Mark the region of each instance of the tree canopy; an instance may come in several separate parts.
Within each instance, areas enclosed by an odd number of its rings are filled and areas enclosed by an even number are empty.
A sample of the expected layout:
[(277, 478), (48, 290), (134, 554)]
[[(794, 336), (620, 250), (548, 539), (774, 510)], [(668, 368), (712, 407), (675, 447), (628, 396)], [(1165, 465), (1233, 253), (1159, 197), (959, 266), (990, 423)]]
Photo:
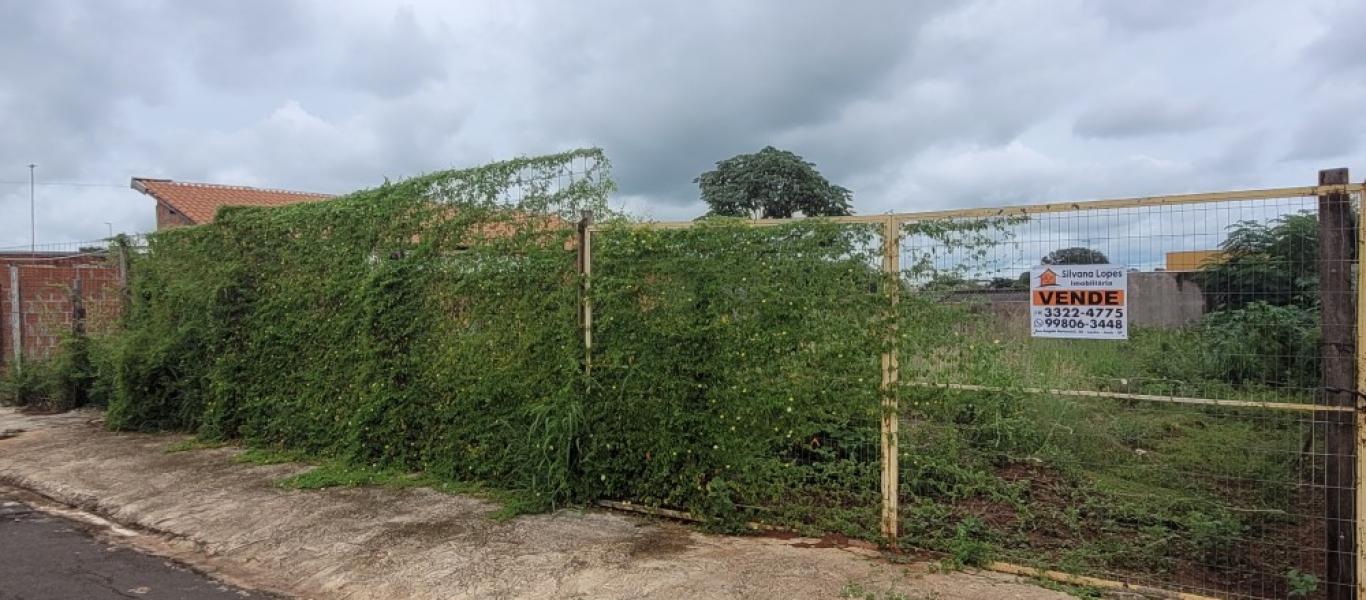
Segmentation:
[(817, 171), (814, 164), (791, 152), (768, 146), (756, 153), (739, 155), (716, 163), (716, 169), (703, 173), (693, 181), (699, 185), (702, 199), (710, 206), (710, 215), (742, 217), (789, 218), (799, 212), (806, 216), (839, 216), (852, 214), (851, 191), (829, 181)]
[(1271, 222), (1241, 221), (1231, 226), (1229, 235), (1220, 246), (1220, 256), (1200, 270), (1197, 280), (1215, 310), (1240, 308), (1252, 302), (1259, 301), (1274, 305), (1296, 305), (1308, 308), (1317, 303), (1319, 242), (1317, 216), (1309, 213), (1298, 213), (1283, 216)]
[(1104, 253), (1090, 248), (1082, 247), (1069, 247), (1055, 250), (1041, 258), (1041, 263), (1049, 265), (1108, 264), (1110, 261)]

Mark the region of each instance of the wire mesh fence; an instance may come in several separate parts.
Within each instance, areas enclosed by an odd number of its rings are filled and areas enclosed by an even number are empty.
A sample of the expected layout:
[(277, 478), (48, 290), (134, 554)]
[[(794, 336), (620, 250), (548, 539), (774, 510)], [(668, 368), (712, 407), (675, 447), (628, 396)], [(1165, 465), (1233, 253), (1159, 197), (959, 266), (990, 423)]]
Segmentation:
[[(1355, 590), (1354, 328), (1358, 289), (1353, 278), (1361, 186), (1337, 186), (1008, 209), (840, 218), (794, 224), (755, 222), (653, 224), (594, 228), (595, 383), (620, 391), (624, 422), (643, 423), (681, 452), (712, 449), (693, 481), (744, 490), (707, 516), (738, 513), (759, 521), (857, 534), (888, 533), (903, 547), (934, 550), (959, 563), (1090, 576), (1100, 582), (1223, 598), (1351, 597)], [(1066, 286), (1106, 277), (1119, 281), (1115, 303), (1092, 303)], [(630, 498), (656, 504), (690, 505), (662, 493)], [(671, 483), (679, 465), (665, 461), (659, 473)], [(784, 404), (803, 418), (783, 420)]]
[[(1219, 598), (1347, 598), (1356, 589), (1356, 438), (1358, 293), (1354, 275), (1362, 186), (1342, 185), (1060, 205), (801, 220), (572, 224), (584, 208), (603, 208), (610, 183), (595, 151), (438, 174), (322, 203), (275, 209), (225, 210), (214, 225), (161, 235), (136, 260), (121, 375), (109, 415), (116, 427), (191, 428), (205, 434), (334, 454), (365, 464), (484, 481), (533, 493), (541, 509), (566, 501), (609, 498), (677, 509), (737, 529), (752, 521), (817, 533), (832, 532), (937, 552), (948, 561), (1027, 573), (1086, 575), (1086, 585), (1133, 585)], [(96, 245), (49, 250), (101, 253)]]
[(882, 249), (879, 227), (811, 222), (765, 227), (725, 222), (674, 229), (647, 229), (612, 225), (593, 234), (593, 385), (614, 399), (612, 416), (595, 428), (593, 454), (637, 457), (618, 480), (608, 477), (609, 496), (689, 508), (712, 520), (773, 522), (864, 537), (878, 536), (880, 468), (879, 366), (877, 353), (885, 311), (883, 279), (876, 262)]
[[(1334, 463), (1352, 464), (1352, 445), (1329, 444), (1326, 423), (1344, 412), (1323, 412), (1323, 337), (1332, 330), (1352, 335), (1352, 320), (1333, 322), (1333, 305), (1354, 314), (1355, 292), (1350, 283), (1332, 290), (1319, 280), (1326, 259), (1354, 265), (1351, 255), (1329, 258), (1320, 253), (1321, 227), (1338, 227), (1337, 238), (1355, 240), (1352, 222), (1322, 223), (1316, 195), (1061, 211), (1010, 218), (962, 218), (934, 222), (947, 236), (908, 230), (899, 249), (914, 268), (905, 273), (909, 294), (962, 306), (963, 318), (943, 352), (927, 355), (922, 347), (902, 348), (921, 368), (903, 368), (909, 402), (903, 406), (901, 519), (908, 538), (959, 555), (990, 547), (1001, 560), (1190, 593), (1233, 598), (1319, 597), (1346, 583), (1328, 573), (1330, 535), (1353, 522), (1334, 523), (1326, 504), (1352, 492), (1352, 481), (1327, 478)], [(1102, 269), (1122, 269), (1128, 297), (1122, 309), (1079, 304), (1041, 307), (1039, 273), (1087, 277)], [(1092, 329), (1126, 310), (1124, 340), (1050, 339), (1030, 334), (1053, 321), (1084, 321)]]
[(32, 254), (31, 260), (46, 260), (56, 257), (67, 257), (75, 255), (92, 255), (106, 253), (112, 248), (122, 246), (138, 249), (145, 247), (146, 243), (144, 234), (133, 234), (90, 240), (49, 242), (0, 246), (0, 254), (13, 261), (24, 259), (25, 255)]

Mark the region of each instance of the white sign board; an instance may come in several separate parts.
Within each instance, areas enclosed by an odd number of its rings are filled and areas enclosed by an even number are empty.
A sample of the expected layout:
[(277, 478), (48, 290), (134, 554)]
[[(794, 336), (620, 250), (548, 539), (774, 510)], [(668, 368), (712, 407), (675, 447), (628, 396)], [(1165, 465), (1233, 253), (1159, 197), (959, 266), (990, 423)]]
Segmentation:
[(1031, 335), (1035, 337), (1094, 339), (1128, 339), (1127, 275), (1125, 267), (1118, 265), (1102, 264), (1098, 265), (1045, 265), (1033, 267), (1030, 273), (1030, 305)]

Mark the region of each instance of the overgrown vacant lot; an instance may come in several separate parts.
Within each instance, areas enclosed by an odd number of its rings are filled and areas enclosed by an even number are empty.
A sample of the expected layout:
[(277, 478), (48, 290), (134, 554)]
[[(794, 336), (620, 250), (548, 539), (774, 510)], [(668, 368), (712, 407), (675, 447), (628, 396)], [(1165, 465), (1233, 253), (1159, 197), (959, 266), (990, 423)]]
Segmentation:
[[(1318, 385), (1318, 308), (1313, 283), (1296, 279), (1277, 291), (1263, 288), (1282, 263), (1231, 247), (1210, 282), (1243, 281), (1242, 294), (1223, 284), (1209, 315), (1185, 328), (1134, 329), (1128, 341), (1035, 340), (938, 284), (955, 280), (933, 260), (908, 260), (897, 273), (883, 267), (883, 226), (807, 219), (769, 227), (711, 218), (685, 228), (649, 228), (609, 217), (592, 235), (590, 262), (576, 218), (583, 209), (604, 211), (610, 186), (600, 152), (582, 151), (414, 178), (321, 203), (224, 211), (213, 225), (158, 234), (132, 264), (130, 308), (121, 331), (102, 339), (74, 340), (54, 369), (109, 408), (109, 425), (121, 430), (194, 432), (204, 441), (229, 441), (333, 464), (339, 473), (497, 492), (508, 515), (616, 499), (688, 511), (716, 530), (743, 531), (749, 521), (886, 542), (880, 529), (882, 418), (898, 423), (900, 547), (938, 551), (949, 564), (982, 565), (1001, 560), (1214, 594), (1260, 597), (1313, 596), (1323, 573), (1323, 445), (1309, 411), (1159, 401), (1176, 397), (1307, 404)], [(988, 235), (1021, 220), (904, 223), (902, 235), (975, 257), (995, 243)], [(1272, 240), (1309, 230), (1302, 216), (1229, 240)], [(899, 379), (880, 363), (896, 351)]]

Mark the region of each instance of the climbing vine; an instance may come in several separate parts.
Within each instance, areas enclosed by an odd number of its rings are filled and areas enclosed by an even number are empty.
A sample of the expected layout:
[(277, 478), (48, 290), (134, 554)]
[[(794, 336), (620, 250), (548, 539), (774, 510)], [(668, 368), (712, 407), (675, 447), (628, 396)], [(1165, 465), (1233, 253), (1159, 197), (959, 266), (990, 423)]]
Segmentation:
[(158, 233), (134, 266), (132, 297), (108, 420), (115, 428), (193, 430), (208, 438), (241, 438), (252, 444), (290, 448), (388, 468), (423, 471), (451, 479), (486, 480), (534, 494), (548, 502), (567, 499), (573, 490), (570, 447), (578, 434), (584, 389), (579, 370), (578, 293), (573, 220), (585, 209), (604, 214), (611, 187), (607, 161), (599, 150), (584, 150), (419, 176), (328, 201), (270, 209), (225, 207), (211, 225)]

